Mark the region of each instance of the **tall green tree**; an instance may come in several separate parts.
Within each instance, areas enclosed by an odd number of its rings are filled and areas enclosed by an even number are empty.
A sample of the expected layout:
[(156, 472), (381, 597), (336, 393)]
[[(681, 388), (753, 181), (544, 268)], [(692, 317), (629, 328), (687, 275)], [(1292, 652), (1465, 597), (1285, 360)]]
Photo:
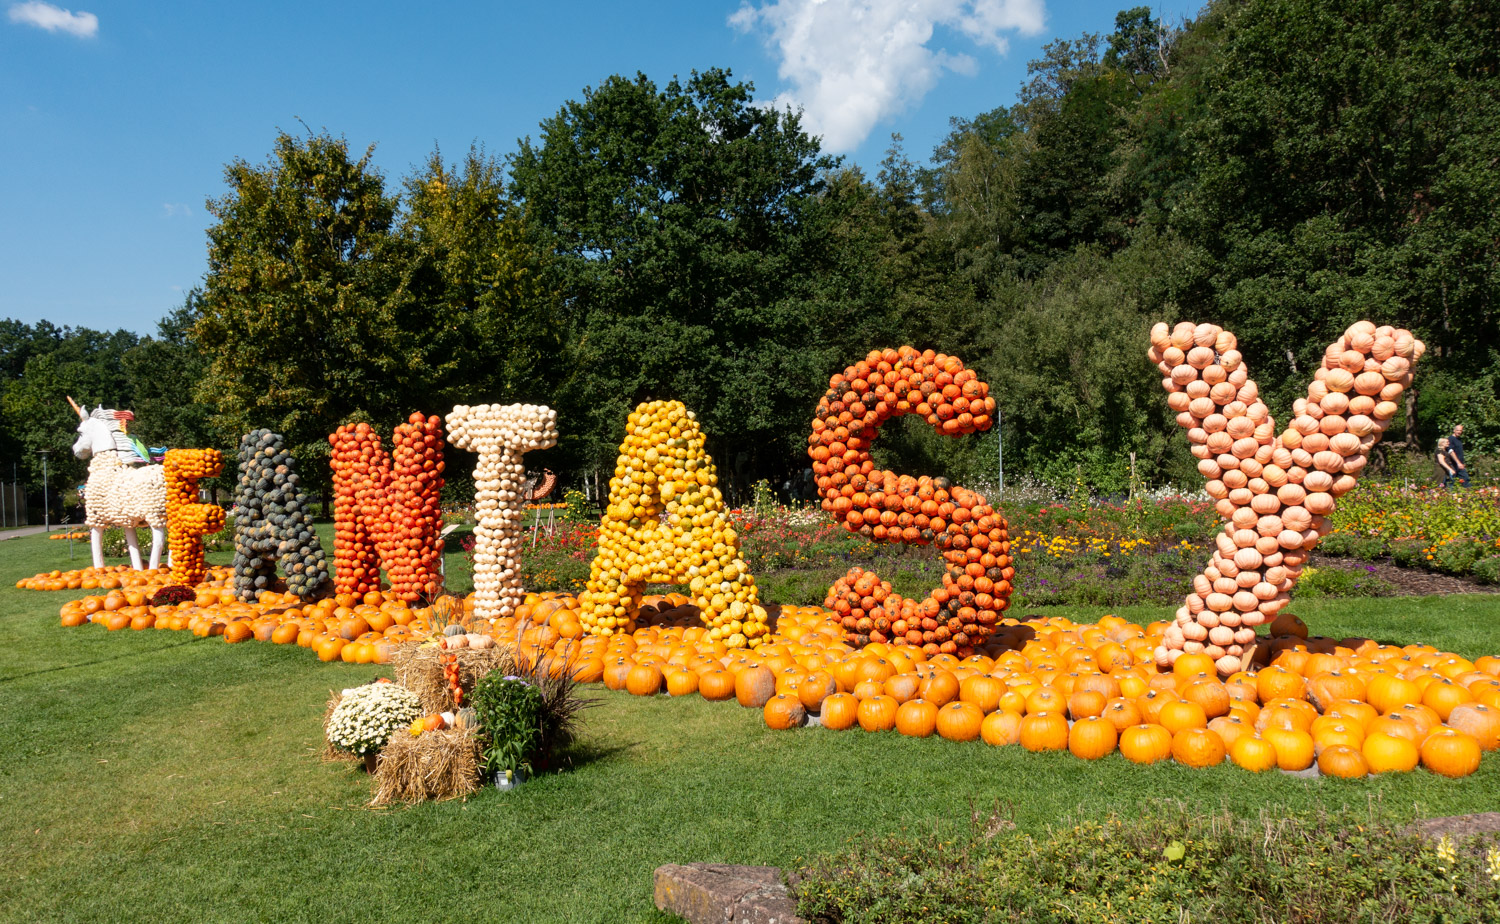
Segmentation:
[(344, 140), (321, 134), (298, 138), (283, 133), (263, 166), (237, 161), (226, 169), (229, 192), (208, 205), (217, 222), (209, 231), (209, 269), (191, 330), (193, 343), (207, 359), (199, 394), (213, 410), (212, 425), (228, 446), (249, 428), (268, 427), (284, 434), (314, 485), (327, 485), (327, 470), (313, 462), (328, 457), (327, 436), (345, 421), (363, 418), (388, 429), (415, 411), (441, 414), (456, 403), (548, 399), (560, 341), (553, 316), (555, 300), (542, 283), (543, 260), (527, 235), (521, 215), (507, 200), (498, 164), (476, 149), (459, 165), (446, 164), (438, 151), (403, 185), (405, 199), (387, 190), (385, 179), (372, 163), (373, 148), (355, 159)]
[(130, 431), (150, 446), (166, 446), (172, 448), (218, 448), (226, 452), (235, 447), (221, 439), (211, 424), (212, 409), (196, 399), (197, 389), (206, 372), (207, 360), (191, 339), (192, 330), (201, 317), (202, 292), (195, 288), (185, 295), (183, 303), (158, 322), (156, 336), (144, 338), (123, 356), (123, 368), (134, 396), (132, 406), (137, 418)]
[(611, 463), (629, 409), (647, 398), (679, 399), (697, 413), (715, 442), (726, 476), (784, 465), (806, 428), (812, 403), (826, 384), (829, 365), (849, 361), (831, 341), (848, 303), (820, 297), (817, 276), (832, 261), (824, 233), (834, 214), (825, 208), (823, 173), (833, 167), (793, 114), (753, 105), (752, 87), (717, 68), (659, 88), (645, 76), (610, 78), (542, 123), (539, 141), (523, 140), (510, 162), (513, 190), (540, 239), (555, 252), (552, 270), (568, 330), (570, 375), (563, 391), (568, 417), (578, 428), (565, 446), (580, 462)]
[(545, 281), (546, 257), (529, 239), (521, 209), (510, 203), (503, 182), (503, 166), (476, 147), (458, 164), (447, 164), (435, 150), (421, 170), (404, 181), (405, 195), (395, 234), (402, 245), (400, 286), (391, 298), (392, 322), (407, 345), (406, 400), (417, 405), (549, 400), (557, 376), (563, 339), (558, 324), (558, 303)]
[(1434, 383), (1481, 377), (1500, 338), (1500, 218), (1494, 204), (1500, 200), (1500, 9), (1483, 2), (1384, 4), (1370, 0), (1257, 0), (1232, 8), (1204, 83), (1204, 117), (1194, 128), (1202, 170), (1176, 224), (1212, 256), (1210, 283), (1221, 318), (1240, 331), (1253, 369), (1285, 382), (1281, 399), (1299, 391), (1325, 343), (1361, 317), (1410, 327), (1432, 347), (1415, 389), (1419, 396)]
[(5, 463), (0, 477), (10, 480), (12, 463), (21, 482), (39, 487), (43, 467), (38, 452), (49, 451), (47, 467), (54, 489), (81, 481), (87, 464), (74, 458), (70, 450), (76, 438), (78, 419), (65, 400), (67, 395), (91, 407), (101, 404), (116, 408), (134, 408), (135, 393), (126, 369), (126, 357), (139, 341), (138, 336), (125, 330), (106, 332), (83, 328), (58, 327), (44, 320), (32, 326), (8, 320), (0, 325), (0, 366), (6, 377), (0, 380), (0, 463)]
[(284, 132), (277, 136), (270, 160), (259, 166), (238, 159), (224, 170), (229, 192), (206, 205), (217, 222), (209, 228), (209, 261), (202, 300), (202, 315), (193, 330), (193, 341), (209, 360), (200, 394), (214, 409), (214, 425), (226, 440), (259, 426), (283, 433), (308, 472), (322, 472), (312, 460), (328, 457), (327, 435), (352, 414), (373, 407), (385, 412), (391, 403), (392, 386), (403, 372), (405, 352), (392, 337), (388, 302), (399, 272), (390, 259), (390, 233), (398, 206), (371, 160), (373, 146), (355, 159), (346, 141), (322, 133), (298, 139)]

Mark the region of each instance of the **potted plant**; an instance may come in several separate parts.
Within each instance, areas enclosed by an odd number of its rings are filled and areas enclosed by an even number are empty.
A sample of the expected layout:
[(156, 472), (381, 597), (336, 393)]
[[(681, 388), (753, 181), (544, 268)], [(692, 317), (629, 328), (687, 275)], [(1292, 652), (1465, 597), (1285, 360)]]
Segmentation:
[(475, 685), (471, 700), (478, 726), (486, 775), (493, 775), (497, 789), (507, 790), (517, 787), (532, 770), (532, 763), (542, 742), (543, 698), (538, 687), (517, 675), (498, 676), (498, 671), (480, 679)]
[(397, 730), (409, 727), (412, 721), (422, 714), (420, 701), (416, 694), (401, 685), (383, 681), (344, 690), (340, 700), (329, 716), (326, 729), (327, 740), (335, 747), (364, 758), (366, 769), (373, 771), (377, 754)]

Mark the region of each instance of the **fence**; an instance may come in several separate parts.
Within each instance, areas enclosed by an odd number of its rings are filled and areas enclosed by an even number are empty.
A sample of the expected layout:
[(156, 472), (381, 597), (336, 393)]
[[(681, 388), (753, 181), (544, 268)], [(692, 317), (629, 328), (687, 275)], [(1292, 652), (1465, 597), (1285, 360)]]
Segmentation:
[[(31, 521), (28, 505), (28, 495), (24, 487), (17, 482), (0, 483), (0, 528), (15, 527), (29, 525)], [(41, 522), (39, 508), (37, 522)]]

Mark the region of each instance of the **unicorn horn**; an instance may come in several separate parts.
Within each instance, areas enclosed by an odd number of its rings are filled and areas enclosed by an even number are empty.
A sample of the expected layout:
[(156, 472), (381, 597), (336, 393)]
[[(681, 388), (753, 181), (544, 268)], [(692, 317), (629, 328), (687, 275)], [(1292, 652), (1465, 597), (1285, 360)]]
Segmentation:
[(83, 409), (69, 396), (67, 396), (67, 400), (71, 407), (78, 415), (82, 419), (86, 419), (87, 415)]

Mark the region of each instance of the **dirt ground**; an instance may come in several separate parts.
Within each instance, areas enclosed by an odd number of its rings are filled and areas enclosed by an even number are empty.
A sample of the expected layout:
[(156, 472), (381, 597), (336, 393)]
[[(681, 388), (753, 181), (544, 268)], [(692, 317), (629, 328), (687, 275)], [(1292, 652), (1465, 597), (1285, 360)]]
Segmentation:
[(1338, 569), (1372, 576), (1392, 585), (1399, 596), (1419, 596), (1444, 594), (1491, 593), (1500, 593), (1500, 585), (1482, 584), (1467, 578), (1456, 577), (1418, 569), (1401, 568), (1388, 562), (1368, 562), (1350, 558), (1326, 556), (1314, 554), (1309, 563), (1311, 567)]

